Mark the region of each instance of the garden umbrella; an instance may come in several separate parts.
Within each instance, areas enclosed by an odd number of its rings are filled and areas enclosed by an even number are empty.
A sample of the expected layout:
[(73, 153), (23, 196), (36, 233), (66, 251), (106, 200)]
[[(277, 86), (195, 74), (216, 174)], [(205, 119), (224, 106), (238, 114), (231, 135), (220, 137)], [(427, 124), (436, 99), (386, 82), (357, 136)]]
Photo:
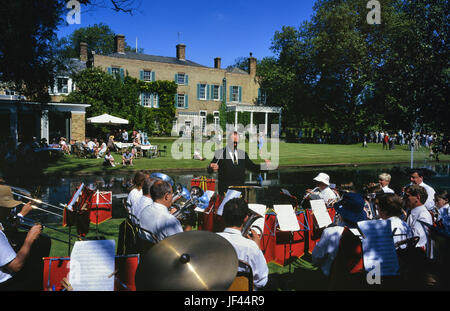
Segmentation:
[(117, 117), (107, 114), (103, 114), (101, 115), (89, 118), (87, 120), (88, 123), (105, 124), (128, 124), (129, 122), (128, 120)]

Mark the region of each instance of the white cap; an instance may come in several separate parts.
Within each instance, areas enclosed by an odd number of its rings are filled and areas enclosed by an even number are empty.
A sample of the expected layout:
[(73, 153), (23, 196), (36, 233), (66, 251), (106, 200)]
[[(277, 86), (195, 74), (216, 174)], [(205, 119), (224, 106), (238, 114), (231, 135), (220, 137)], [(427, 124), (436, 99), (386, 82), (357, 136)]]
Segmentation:
[(330, 179), (329, 175), (328, 175), (324, 173), (320, 173), (312, 180), (319, 182), (321, 182), (327, 185), (328, 186), (330, 185), (329, 181)]

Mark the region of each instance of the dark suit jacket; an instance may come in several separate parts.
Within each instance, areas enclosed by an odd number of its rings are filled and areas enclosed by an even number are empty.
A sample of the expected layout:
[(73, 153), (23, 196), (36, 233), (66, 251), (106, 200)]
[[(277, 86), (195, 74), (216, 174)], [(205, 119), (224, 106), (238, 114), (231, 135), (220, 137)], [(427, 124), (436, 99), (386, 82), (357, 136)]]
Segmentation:
[[(218, 186), (219, 194), (223, 194), (227, 191), (229, 186), (237, 186), (244, 185), (245, 181), (245, 171), (249, 170), (255, 173), (266, 171), (266, 169), (261, 168), (261, 165), (253, 163), (246, 152), (242, 150), (238, 149), (238, 159), (237, 164), (235, 164), (228, 151), (226, 147), (216, 151), (211, 163), (216, 163), (219, 165), (218, 176)], [(212, 173), (213, 171), (208, 165), (208, 173)]]

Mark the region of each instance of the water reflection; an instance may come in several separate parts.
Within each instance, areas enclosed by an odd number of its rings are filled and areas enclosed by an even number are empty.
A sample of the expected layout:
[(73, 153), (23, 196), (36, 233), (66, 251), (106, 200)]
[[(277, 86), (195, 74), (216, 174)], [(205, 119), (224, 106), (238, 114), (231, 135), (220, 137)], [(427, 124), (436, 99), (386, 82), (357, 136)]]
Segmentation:
[[(363, 187), (369, 183), (378, 181), (378, 175), (383, 172), (387, 172), (393, 176), (390, 186), (395, 192), (400, 192), (402, 187), (409, 183), (408, 166), (371, 165), (370, 166), (335, 167), (281, 169), (263, 175), (263, 188), (256, 190), (253, 200), (263, 204), (278, 204), (280, 190), (284, 188), (294, 195), (300, 198), (304, 195), (306, 189), (314, 187), (313, 178), (320, 172), (324, 172), (330, 175), (330, 182), (338, 185), (352, 181), (358, 191), (362, 192)], [(112, 191), (113, 197), (113, 218), (121, 218), (125, 216), (125, 211), (123, 207), (123, 199), (127, 195), (134, 173), (127, 174), (78, 176), (46, 178), (45, 180), (35, 181), (27, 185), (15, 185), (33, 191), (40, 186), (41, 190), (42, 200), (54, 205), (64, 204), (68, 202), (78, 186), (82, 183), (92, 188), (102, 191)], [(425, 182), (436, 189), (443, 189), (450, 190), (450, 164), (440, 164), (426, 167), (432, 172), (425, 178)], [(190, 189), (191, 178), (202, 176), (215, 179), (215, 174), (210, 175), (203, 171), (193, 171), (191, 172), (173, 172), (167, 173), (176, 183), (180, 183)], [(51, 222), (58, 222), (62, 220), (38, 211), (33, 211), (31, 216), (42, 221)], [(257, 176), (247, 172), (247, 182), (256, 183)]]

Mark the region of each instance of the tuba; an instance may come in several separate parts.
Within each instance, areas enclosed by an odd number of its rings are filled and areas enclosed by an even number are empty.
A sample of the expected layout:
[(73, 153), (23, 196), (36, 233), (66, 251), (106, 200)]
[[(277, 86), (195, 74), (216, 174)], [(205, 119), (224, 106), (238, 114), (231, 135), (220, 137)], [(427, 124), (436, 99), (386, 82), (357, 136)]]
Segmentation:
[[(262, 235), (264, 228), (264, 220), (267, 209), (265, 205), (257, 204), (249, 204), (249, 208), (250, 214), (247, 220), (244, 224), (241, 231), (242, 236), (246, 237), (247, 235), (251, 235), (251, 229), (252, 227), (256, 227), (261, 233)], [(259, 222), (262, 221), (262, 224)]]

